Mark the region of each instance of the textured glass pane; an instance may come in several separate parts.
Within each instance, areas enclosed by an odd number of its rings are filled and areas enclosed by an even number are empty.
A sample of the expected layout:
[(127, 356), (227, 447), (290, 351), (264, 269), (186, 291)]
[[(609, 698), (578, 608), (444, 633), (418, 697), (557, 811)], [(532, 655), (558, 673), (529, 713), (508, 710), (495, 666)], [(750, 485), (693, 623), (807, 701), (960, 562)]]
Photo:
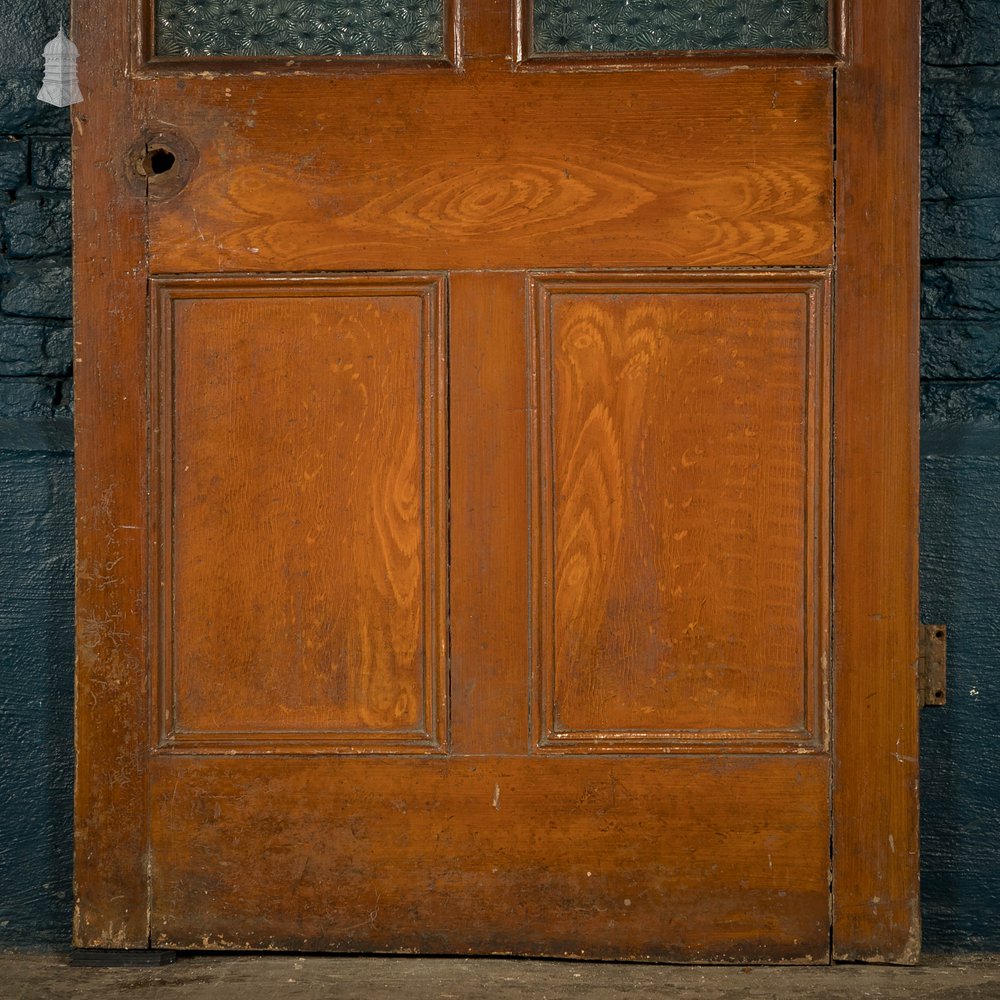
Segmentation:
[(161, 56), (375, 56), (379, 55), (440, 56), (443, 48), (442, 0), (155, 0), (155, 52)]
[(539, 52), (617, 51), (624, 52), (730, 49), (821, 48), (827, 44), (828, 30), (827, 0), (534, 0), (534, 51)]

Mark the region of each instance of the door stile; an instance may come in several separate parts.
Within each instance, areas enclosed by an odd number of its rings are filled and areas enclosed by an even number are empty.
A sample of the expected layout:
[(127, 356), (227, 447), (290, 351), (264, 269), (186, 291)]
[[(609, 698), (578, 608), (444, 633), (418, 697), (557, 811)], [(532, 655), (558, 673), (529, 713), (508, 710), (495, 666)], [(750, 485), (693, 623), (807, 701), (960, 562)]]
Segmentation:
[[(527, 369), (524, 274), (513, 272), (452, 272), (449, 281), (450, 307), (450, 521), (451, 567), (450, 644), (451, 753), (458, 755), (526, 753), (530, 744), (528, 721), (519, 711), (529, 687), (527, 622), (529, 611), (526, 541), (528, 533), (527, 392), (523, 382)], [(524, 405), (511, 407), (508, 401), (520, 398)]]
[(146, 758), (148, 745), (147, 552), (147, 213), (141, 178), (132, 174), (125, 150), (137, 139), (142, 95), (128, 75), (128, 55), (135, 32), (125, 0), (112, 0), (104, 5), (74, 4), (74, 37), (88, 61), (82, 70), (87, 99), (72, 110), (74, 201), (75, 434), (77, 497), (77, 572), (76, 739), (74, 945), (82, 947), (146, 948), (149, 938)]
[(478, 0), (474, 3), (459, 3), (458, 9), (459, 25), (459, 60), (482, 58), (505, 59), (510, 57), (515, 29), (515, 0)]
[(838, 960), (916, 963), (920, 953), (918, 800), (918, 726), (916, 689), (918, 568), (919, 152), (919, 1), (854, 0), (847, 11), (848, 61), (838, 73), (838, 269), (835, 391), (834, 604), (833, 952)]

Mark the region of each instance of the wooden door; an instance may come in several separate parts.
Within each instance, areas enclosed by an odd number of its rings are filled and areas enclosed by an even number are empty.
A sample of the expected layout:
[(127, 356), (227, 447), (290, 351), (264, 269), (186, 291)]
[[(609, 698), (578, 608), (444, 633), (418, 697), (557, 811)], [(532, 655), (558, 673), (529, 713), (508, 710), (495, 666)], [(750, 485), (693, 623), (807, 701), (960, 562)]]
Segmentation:
[(79, 636), (76, 943), (83, 946), (508, 954), (709, 961), (913, 960), (917, 955), (915, 649), (915, 3), (578, 3), (444, 2), (210, 4), (153, 0), (138, 19), (124, 0), (76, 12), (89, 99), (74, 112), (78, 328)]

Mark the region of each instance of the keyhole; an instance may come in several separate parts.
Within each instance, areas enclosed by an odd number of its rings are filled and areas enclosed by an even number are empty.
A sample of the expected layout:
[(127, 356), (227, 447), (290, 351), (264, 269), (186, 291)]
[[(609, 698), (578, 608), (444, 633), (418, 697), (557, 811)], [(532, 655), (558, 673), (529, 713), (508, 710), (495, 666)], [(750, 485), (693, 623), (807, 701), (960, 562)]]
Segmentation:
[(166, 148), (160, 147), (149, 147), (142, 163), (142, 171), (147, 177), (161, 175), (170, 171), (176, 161), (175, 154)]

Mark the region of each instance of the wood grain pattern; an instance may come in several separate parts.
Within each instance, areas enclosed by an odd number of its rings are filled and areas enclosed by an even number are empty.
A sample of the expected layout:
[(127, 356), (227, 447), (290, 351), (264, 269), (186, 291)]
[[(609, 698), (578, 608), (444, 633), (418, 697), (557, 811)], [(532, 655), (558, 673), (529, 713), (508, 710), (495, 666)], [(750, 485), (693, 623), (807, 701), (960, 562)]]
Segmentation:
[[(240, 759), (156, 757), (152, 765), (153, 942), (162, 947), (545, 955), (690, 961), (819, 963), (827, 960), (829, 939), (828, 838), (828, 762), (820, 757), (745, 757), (724, 766), (696, 757), (651, 762), (648, 758), (440, 758)], [(245, 851), (248, 814), (254, 817), (256, 851)]]
[(832, 261), (832, 130), (831, 83), (829, 71), (768, 69), (701, 77), (679, 69), (618, 74), (512, 74), (506, 66), (483, 62), (468, 74), (381, 75), (337, 79), (335, 105), (317, 104), (317, 83), (308, 79), (236, 78), (149, 82), (164, 122), (180, 122), (201, 156), (191, 182), (177, 197), (150, 207), (152, 268), (157, 272), (272, 270), (274, 260), (292, 269), (469, 269), (627, 266), (826, 265)]
[[(834, 60), (589, 70), (520, 68), (505, 39), (505, 3), (486, 3), (463, 27), (471, 58), (455, 67), (251, 67), (128, 70), (130, 5), (111, 0), (79, 20), (97, 96), (76, 113), (80, 361), (78, 943), (89, 945), (565, 954), (688, 961), (827, 961), (830, 956), (830, 835), (836, 847), (834, 946), (844, 957), (912, 959), (915, 941), (915, 702), (912, 689), (914, 434), (912, 361), (913, 143), (915, 56), (895, 61), (893, 45), (913, 43), (913, 4), (852, 5), (853, 53), (840, 90), (839, 249), (834, 245)], [(610, 650), (609, 669), (555, 672), (550, 731), (627, 735), (599, 753), (538, 751), (543, 712), (532, 672), (544, 621), (529, 602), (544, 589), (537, 531), (544, 465), (534, 453), (540, 426), (550, 427), (558, 519), (550, 526), (551, 622), (581, 647)], [(839, 766), (833, 822), (822, 704), (828, 506), (827, 334), (803, 302), (837, 260), (838, 322), (835, 707), (830, 735)], [(606, 297), (603, 364), (588, 374), (576, 339), (552, 341), (553, 407), (542, 414), (529, 303), (530, 280), (557, 282), (570, 270), (605, 273), (553, 305), (551, 331), (572, 330), (576, 309), (594, 318), (595, 286), (632, 270), (661, 284)], [(158, 202), (127, 171), (128, 150), (167, 132), (191, 143), (190, 180)], [(712, 641), (737, 650), (747, 670), (679, 681), (654, 667), (647, 636), (682, 637), (689, 620), (712, 625), (683, 639), (700, 665)], [(452, 489), (452, 744), (444, 727), (446, 495)], [(148, 279), (177, 299), (163, 355), (151, 353), (145, 308)], [(177, 703), (149, 704), (167, 610)], [(574, 546), (582, 538), (601, 562), (592, 592), (572, 591)], [(692, 281), (691, 268), (729, 269), (681, 303), (661, 283)], [(712, 699), (730, 742), (679, 743), (671, 733), (708, 733)], [(659, 582), (676, 561), (682, 592), (657, 605)], [(331, 357), (329, 330), (349, 329), (350, 349)], [(692, 454), (671, 433), (722, 443)], [(644, 332), (655, 313), (673, 332), (658, 342)], [(742, 280), (772, 282), (728, 297), (719, 290)], [(161, 605), (159, 579), (174, 581), (178, 599)], [(741, 745), (740, 733), (797, 735)], [(713, 325), (727, 343), (698, 354)], [(635, 714), (652, 715), (658, 729), (637, 728)], [(647, 508), (610, 504), (616, 491)]]
[(276, 749), (279, 745), (352, 748), (438, 746), (445, 734), (445, 495), (443, 287), (435, 278), (177, 279), (156, 282), (160, 361), (154, 401), (159, 413), (162, 538), (162, 737), (168, 745), (217, 747), (221, 743)]
[(918, 802), (917, 609), (918, 586), (919, 138), (919, 4), (914, 0), (899, 0), (889, 4), (855, 3), (849, 6), (850, 61), (839, 77), (838, 206), (838, 251), (835, 508), (835, 704), (834, 951), (842, 960), (917, 962), (920, 951)]
[(757, 748), (767, 744), (821, 746), (828, 567), (820, 540), (830, 530), (822, 517), (828, 460), (825, 275), (634, 275), (542, 277), (535, 288), (539, 416), (534, 435), (539, 456), (540, 493), (533, 522), (539, 534), (538, 653), (539, 738), (544, 746), (620, 749), (622, 745)]
[(82, 947), (139, 948), (148, 943), (145, 794), (148, 691), (145, 660), (146, 500), (147, 493), (144, 376), (146, 352), (145, 203), (130, 192), (121, 145), (141, 111), (141, 98), (127, 85), (128, 18), (114, 5), (74, 12), (74, 38), (100, 70), (88, 82), (88, 102), (73, 109), (74, 230), (75, 440), (77, 524), (76, 581), (76, 756), (73, 944)]

